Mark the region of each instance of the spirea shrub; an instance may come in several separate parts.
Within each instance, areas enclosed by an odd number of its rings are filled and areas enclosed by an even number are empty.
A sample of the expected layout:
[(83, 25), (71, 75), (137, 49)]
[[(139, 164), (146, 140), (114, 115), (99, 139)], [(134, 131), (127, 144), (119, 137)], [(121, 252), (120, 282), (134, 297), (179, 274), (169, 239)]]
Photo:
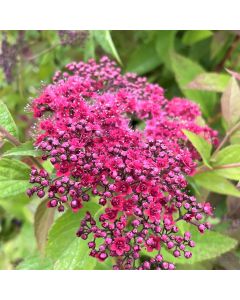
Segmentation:
[[(195, 173), (199, 155), (183, 133), (184, 128), (200, 135), (213, 145), (218, 143), (216, 132), (206, 126), (197, 124), (201, 114), (198, 106), (186, 99), (174, 98), (168, 101), (164, 95), (164, 90), (159, 85), (148, 83), (146, 79), (131, 73), (123, 75), (115, 63), (104, 57), (98, 63), (93, 60), (66, 65), (66, 72), (57, 72), (53, 79), (53, 83), (45, 87), (39, 97), (32, 102), (32, 109), (37, 120), (36, 128), (36, 146), (43, 151), (43, 160), (49, 159), (54, 166), (55, 174), (50, 176), (45, 170), (33, 168), (31, 172), (30, 181), (34, 186), (26, 192), (31, 196), (36, 193), (39, 198), (46, 196), (49, 200), (48, 207), (62, 212), (69, 207), (74, 213), (81, 209), (87, 201), (98, 202), (102, 208), (98, 214), (94, 216), (90, 210), (80, 222), (80, 227), (76, 229), (76, 236), (88, 241), (89, 255), (102, 262), (112, 256), (114, 262), (113, 269), (175, 269), (174, 263), (165, 260), (161, 250), (166, 247), (175, 257), (184, 256), (187, 260), (192, 257), (191, 248), (195, 246), (190, 232), (179, 233), (178, 222), (189, 222), (198, 228), (200, 234), (211, 227), (204, 217), (213, 215), (210, 203), (199, 203), (189, 190), (186, 177)], [(146, 258), (151, 251), (151, 259)]]

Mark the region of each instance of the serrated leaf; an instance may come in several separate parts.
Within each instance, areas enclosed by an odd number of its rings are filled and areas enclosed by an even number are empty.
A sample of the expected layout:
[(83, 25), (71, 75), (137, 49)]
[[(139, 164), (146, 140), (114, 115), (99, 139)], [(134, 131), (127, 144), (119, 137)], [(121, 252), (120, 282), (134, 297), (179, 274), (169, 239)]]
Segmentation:
[(127, 68), (126, 72), (132, 72), (136, 73), (140, 75), (145, 74), (153, 70), (157, 67), (162, 64), (162, 60), (160, 59), (155, 46), (155, 41), (153, 41), (147, 44), (143, 44), (136, 49), (131, 55), (128, 60)]
[[(196, 227), (188, 223), (187, 223), (179, 222), (177, 226), (181, 223), (181, 227), (184, 232), (188, 231), (191, 232), (191, 238), (197, 245), (193, 248), (188, 247), (187, 251), (188, 250), (192, 252), (192, 257), (189, 259), (187, 259), (182, 256), (175, 258), (172, 253), (172, 252), (163, 247), (162, 246), (161, 253), (166, 261), (172, 262), (176, 264), (192, 264), (201, 262), (207, 260), (213, 259), (229, 251), (230, 251), (236, 247), (238, 242), (234, 239), (216, 232), (212, 231), (207, 231), (203, 234), (201, 234)], [(150, 253), (144, 250), (144, 254), (151, 256), (155, 256), (156, 252)]]
[(196, 149), (199, 153), (203, 160), (204, 164), (210, 168), (211, 168), (210, 163), (209, 165), (210, 154), (211, 156), (212, 145), (205, 140), (205, 139), (198, 135), (192, 132), (187, 130), (183, 130), (184, 134), (185, 134)]
[(0, 160), (0, 192), (1, 198), (14, 196), (18, 194), (24, 193), (31, 185), (29, 182), (29, 178), (30, 168), (25, 164), (24, 163), (17, 160), (4, 158)]
[(185, 32), (182, 40), (185, 45), (192, 45), (198, 42), (208, 38), (212, 36), (213, 35), (212, 31), (208, 30), (189, 30)]
[(210, 116), (213, 112), (217, 99), (216, 94), (211, 92), (205, 91), (190, 90), (187, 86), (190, 82), (196, 78), (200, 74), (205, 73), (205, 71), (200, 65), (193, 61), (185, 57), (175, 53), (171, 54), (172, 68), (177, 82), (182, 92), (186, 97), (195, 102), (199, 104), (203, 112), (206, 116)]
[(41, 253), (44, 253), (46, 243), (49, 229), (53, 223), (54, 219), (54, 214), (55, 210), (53, 209), (49, 209), (47, 206), (47, 202), (50, 200), (46, 200), (41, 202), (38, 207), (35, 213), (34, 220), (34, 229), (38, 247)]
[(69, 210), (56, 220), (56, 221), (50, 230), (48, 237), (48, 240), (46, 248), (46, 255), (54, 260), (54, 269), (94, 269), (97, 260), (89, 256), (89, 250), (87, 242), (76, 236), (76, 233), (84, 216), (87, 211), (91, 211), (92, 214), (97, 213), (100, 206), (92, 202), (84, 203), (84, 207), (80, 209), (78, 213), (74, 213), (70, 210)]
[(195, 183), (204, 188), (210, 191), (221, 194), (226, 195), (230, 195), (238, 197), (240, 197), (240, 191), (230, 182), (226, 179), (220, 176), (214, 171), (206, 171), (208, 172), (201, 173), (194, 175), (193, 180), (194, 178)]
[(199, 75), (186, 86), (190, 89), (201, 90), (219, 92), (224, 92), (224, 91), (226, 88), (230, 78), (228, 75), (216, 73), (204, 73)]
[(223, 117), (227, 123), (228, 127), (232, 127), (240, 118), (240, 87), (238, 82), (235, 78), (231, 78), (231, 79), (227, 87), (227, 88), (223, 94), (221, 99), (222, 113)]
[(33, 146), (32, 142), (30, 141), (27, 142), (22, 144), (16, 147), (12, 148), (4, 153), (3, 156), (3, 157), (12, 156), (27, 156), (38, 157), (42, 155), (42, 151), (38, 150), (36, 150)]
[(93, 33), (96, 40), (103, 49), (104, 50), (115, 58), (119, 64), (122, 64), (121, 60), (118, 53), (112, 40), (111, 35), (109, 30), (94, 30)]
[(18, 137), (18, 130), (16, 125), (6, 105), (1, 101), (0, 102), (0, 126), (1, 126), (5, 129), (11, 134), (16, 137)]

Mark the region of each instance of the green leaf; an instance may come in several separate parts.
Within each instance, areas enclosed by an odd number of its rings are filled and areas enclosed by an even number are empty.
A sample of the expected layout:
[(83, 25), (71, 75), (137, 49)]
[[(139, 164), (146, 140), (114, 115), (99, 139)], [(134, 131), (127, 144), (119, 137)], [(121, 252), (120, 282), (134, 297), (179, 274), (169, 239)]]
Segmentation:
[(38, 150), (36, 150), (33, 146), (32, 142), (31, 141), (27, 141), (29, 142), (24, 143), (19, 146), (12, 148), (4, 153), (3, 156), (3, 157), (12, 156), (27, 156), (38, 157), (42, 155), (42, 151)]
[(0, 179), (0, 188), (1, 198), (12, 196), (15, 196), (22, 193), (26, 192), (26, 190), (32, 186), (28, 181), (29, 180), (6, 180)]
[(92, 214), (97, 213), (100, 206), (92, 202), (84, 203), (84, 207), (77, 213), (73, 213), (70, 209), (66, 212), (60, 217), (58, 218), (50, 230), (48, 237), (48, 240), (46, 248), (46, 256), (54, 260), (54, 269), (94, 269), (97, 260), (89, 256), (89, 249), (87, 244), (88, 242), (81, 239), (76, 236), (76, 233), (84, 216), (87, 211), (91, 211)]
[(27, 180), (29, 176), (30, 172), (30, 167), (24, 163), (20, 161), (13, 159), (4, 158), (0, 160), (0, 178), (8, 179), (12, 179)]
[(213, 35), (212, 31), (208, 30), (189, 30), (185, 32), (182, 40), (185, 45), (192, 45), (198, 42), (208, 38), (212, 36)]
[(111, 270), (113, 269), (113, 265), (115, 264), (113, 260), (113, 258), (112, 260), (110, 256), (108, 259), (107, 259), (103, 262), (99, 262), (98, 260), (94, 269), (95, 270)]
[(174, 50), (174, 40), (176, 33), (176, 31), (174, 30), (166, 30), (162, 31), (158, 31), (157, 33), (156, 42), (156, 50), (158, 54), (159, 58), (159, 62), (160, 61), (165, 64), (166, 67), (171, 68), (171, 55)]
[(84, 60), (86, 61), (91, 58), (95, 58), (95, 48), (94, 35), (92, 31), (89, 31), (89, 35), (84, 47)]
[(112, 40), (111, 35), (109, 30), (94, 30), (93, 33), (96, 40), (103, 49), (105, 51), (110, 54), (116, 59), (118, 63), (122, 65), (122, 63), (118, 53)]
[(155, 46), (155, 41), (146, 44), (142, 44), (142, 45), (136, 48), (136, 49), (131, 55), (128, 60), (128, 62), (126, 70), (128, 72), (132, 72), (136, 73), (140, 75), (145, 74), (153, 70), (157, 67), (162, 64), (162, 59), (160, 59)]
[(185, 134), (201, 156), (205, 165), (211, 168), (209, 161), (211, 155), (212, 145), (203, 138), (200, 136), (192, 132), (187, 130), (183, 130), (184, 134)]
[(232, 134), (230, 138), (230, 142), (232, 145), (239, 144), (240, 144), (240, 130), (238, 130)]
[(16, 125), (6, 105), (1, 101), (0, 102), (0, 126), (4, 127), (9, 133), (16, 137), (18, 137), (18, 130)]
[(193, 178), (196, 183), (197, 184), (202, 187), (210, 191), (217, 193), (226, 195), (230, 195), (238, 197), (240, 197), (240, 191), (230, 182), (226, 179), (220, 176), (214, 171), (207, 171), (207, 172), (196, 174)]
[(13, 196), (20, 194), (26, 191), (26, 189), (30, 187), (31, 185), (29, 182), (29, 178), (30, 168), (25, 164), (24, 163), (17, 160), (4, 158), (0, 160), (0, 192), (1, 198)]
[(240, 180), (240, 167), (233, 167), (229, 168), (222, 168), (216, 169), (214, 170), (215, 174), (216, 174), (225, 178), (238, 181)]
[(201, 90), (219, 92), (224, 92), (224, 91), (226, 88), (230, 78), (228, 75), (216, 73), (204, 73), (199, 75), (186, 86), (190, 89)]
[(49, 229), (53, 223), (54, 219), (54, 214), (55, 210), (53, 209), (49, 209), (47, 206), (47, 202), (50, 200), (46, 200), (41, 202), (38, 207), (35, 213), (34, 220), (34, 225), (35, 235), (37, 242), (38, 247), (41, 253), (44, 253), (46, 243)]
[(230, 179), (236, 180), (240, 180), (240, 167), (236, 167), (221, 167), (225, 165), (238, 164), (240, 163), (240, 145), (230, 145), (232, 146), (228, 146), (217, 153), (217, 154), (212, 160), (212, 164), (215, 169), (215, 173), (223, 177)]
[(38, 256), (40, 255), (33, 255), (35, 256), (30, 256), (26, 258), (17, 266), (17, 270), (50, 270), (53, 268), (53, 264), (51, 260), (49, 258)]
[[(221, 62), (230, 46), (233, 41), (234, 37), (234, 35), (231, 36), (228, 31), (227, 31), (221, 30), (223, 31), (215, 31), (211, 42), (210, 51), (210, 56), (211, 60), (215, 60), (215, 64)], [(218, 46), (221, 45), (221, 47)]]
[(9, 213), (20, 219), (27, 219), (30, 215), (32, 220), (32, 216), (31, 213), (27, 207), (28, 202), (29, 204), (30, 198), (26, 195), (26, 191), (24, 189), (24, 192), (20, 194), (17, 195), (17, 202), (15, 196), (6, 196), (2, 198), (1, 194), (0, 197), (0, 206), (2, 207)]
[(212, 161), (214, 166), (230, 164), (235, 163), (239, 163), (240, 161), (240, 145), (232, 145), (225, 147), (225, 148), (218, 152)]
[(198, 64), (185, 57), (175, 53), (171, 55), (172, 64), (172, 68), (175, 75), (176, 80), (182, 92), (186, 97), (195, 102), (199, 104), (203, 112), (206, 116), (210, 116), (213, 113), (217, 98), (215, 93), (204, 91), (190, 90), (187, 86), (190, 82), (194, 80), (199, 74), (205, 73), (205, 70)]
[[(188, 223), (180, 221), (177, 225), (181, 227), (182, 234), (187, 231), (191, 232), (191, 238), (197, 245), (193, 248), (188, 247), (187, 250), (192, 252), (192, 257), (189, 259), (187, 259), (182, 256), (175, 258), (170, 250), (163, 247), (161, 250), (161, 254), (163, 255), (165, 261), (172, 262), (178, 264), (192, 264), (201, 262), (207, 260), (213, 259), (235, 248), (238, 242), (234, 239), (216, 232), (212, 231), (207, 231), (203, 234), (200, 233), (196, 227)], [(145, 254), (149, 256), (154, 256), (157, 254), (156, 251), (151, 253), (144, 251), (144, 255)]]
[(221, 99), (222, 113), (223, 117), (227, 123), (228, 127), (231, 127), (236, 124), (236, 123), (240, 118), (240, 87), (238, 81), (233, 77), (232, 77), (227, 87), (227, 88), (223, 94)]

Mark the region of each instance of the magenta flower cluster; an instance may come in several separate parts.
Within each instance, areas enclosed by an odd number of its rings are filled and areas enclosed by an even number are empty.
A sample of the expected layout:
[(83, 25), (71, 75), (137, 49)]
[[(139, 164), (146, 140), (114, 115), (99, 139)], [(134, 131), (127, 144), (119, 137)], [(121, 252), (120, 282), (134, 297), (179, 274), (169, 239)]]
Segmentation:
[[(183, 256), (188, 259), (192, 256), (191, 249), (195, 244), (189, 232), (181, 235), (177, 226), (178, 221), (189, 222), (198, 227), (201, 234), (210, 227), (210, 223), (204, 221), (205, 215), (212, 215), (212, 209), (209, 203), (199, 203), (188, 191), (186, 176), (194, 174), (197, 162), (200, 158), (183, 133), (183, 129), (190, 130), (202, 136), (210, 142), (217, 144), (217, 133), (206, 126), (197, 125), (197, 120), (200, 115), (199, 106), (185, 99), (175, 98), (169, 101), (165, 98), (163, 89), (156, 84), (150, 84), (143, 78), (131, 73), (123, 75), (115, 63), (104, 56), (98, 64), (94, 60), (66, 65), (66, 72), (57, 72), (53, 79), (53, 84), (46, 86), (39, 97), (33, 101), (32, 106), (35, 118), (39, 119), (37, 126), (36, 146), (44, 152), (43, 159), (49, 159), (55, 168), (56, 174), (51, 176), (44, 170), (32, 169), (30, 181), (35, 186), (28, 190), (29, 197), (35, 193), (41, 198), (46, 195), (49, 199), (48, 206), (57, 208), (61, 212), (69, 205), (74, 212), (79, 211), (86, 201), (94, 201), (99, 203), (101, 213), (94, 215), (89, 211), (81, 221), (77, 236), (88, 241), (89, 254), (102, 262), (113, 256), (115, 263), (113, 269), (175, 269), (174, 264), (165, 260), (161, 250), (164, 246), (176, 257)], [(149, 252), (152, 258), (146, 258)]]

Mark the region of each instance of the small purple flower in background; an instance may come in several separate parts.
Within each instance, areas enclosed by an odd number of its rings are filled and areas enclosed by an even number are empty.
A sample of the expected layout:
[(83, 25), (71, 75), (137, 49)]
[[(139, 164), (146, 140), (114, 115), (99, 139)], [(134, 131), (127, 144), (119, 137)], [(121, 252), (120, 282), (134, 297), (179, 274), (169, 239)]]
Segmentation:
[(11, 44), (8, 42), (7, 35), (3, 33), (1, 42), (0, 53), (0, 66), (3, 70), (7, 83), (11, 83), (13, 79), (14, 68), (16, 67), (17, 61), (17, 57), (23, 46), (24, 36), (24, 31), (18, 31), (18, 35), (17, 40), (15, 44)]
[(80, 30), (59, 30), (58, 33), (58, 35), (60, 39), (61, 45), (66, 46), (66, 45), (70, 45), (78, 43), (81, 45), (84, 45), (89, 35), (88, 31)]

